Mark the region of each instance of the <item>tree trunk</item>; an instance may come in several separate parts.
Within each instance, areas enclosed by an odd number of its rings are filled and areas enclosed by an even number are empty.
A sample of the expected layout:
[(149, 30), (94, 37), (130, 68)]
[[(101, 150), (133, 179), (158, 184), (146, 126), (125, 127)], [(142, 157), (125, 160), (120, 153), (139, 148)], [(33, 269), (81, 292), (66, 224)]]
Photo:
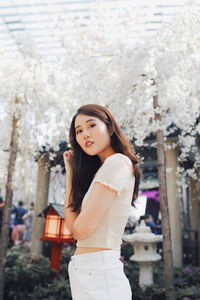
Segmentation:
[(32, 231), (31, 252), (32, 256), (36, 256), (42, 255), (43, 242), (39, 239), (43, 236), (44, 218), (42, 217), (38, 217), (38, 214), (42, 213), (43, 210), (47, 207), (48, 201), (49, 184), (50, 178), (50, 169), (48, 166), (49, 159), (49, 155), (48, 154), (44, 154), (39, 158), (38, 163), (38, 170), (37, 187), (35, 205), (35, 213)]
[[(173, 266), (177, 268), (182, 268), (182, 235), (180, 207), (180, 197), (176, 194), (178, 193), (177, 184), (177, 176), (176, 172), (177, 172), (178, 161), (177, 156), (178, 158), (178, 151), (177, 147), (173, 149), (168, 149), (165, 151), (166, 157), (166, 167), (172, 169), (166, 174), (167, 184), (168, 203), (169, 209), (169, 216), (171, 233), (172, 253), (173, 262)], [(167, 145), (171, 145), (172, 143), (177, 141), (173, 138), (167, 139)]]
[[(0, 240), (0, 300), (3, 300), (4, 286), (5, 269), (6, 257), (7, 250), (9, 237), (9, 231), (10, 217), (12, 205), (13, 189), (13, 179), (17, 154), (18, 141), (19, 125), (20, 117), (18, 116), (17, 118), (14, 114), (12, 122), (12, 129), (10, 147), (10, 154), (8, 168), (7, 180), (6, 189), (6, 193), (4, 209), (3, 214), (2, 230)], [(16, 104), (19, 100), (16, 99)]]
[[(169, 300), (175, 300), (174, 277), (173, 265), (172, 250), (171, 238), (170, 225), (169, 216), (168, 201), (167, 192), (166, 169), (166, 156), (164, 146), (164, 138), (163, 131), (159, 129), (156, 133), (157, 149), (158, 167), (158, 171), (160, 195), (160, 209), (162, 217), (163, 244), (163, 248), (164, 268), (165, 279), (166, 299)], [(154, 105), (154, 109), (159, 108), (157, 96), (153, 96)], [(155, 120), (160, 121), (161, 119), (160, 114), (155, 112)]]

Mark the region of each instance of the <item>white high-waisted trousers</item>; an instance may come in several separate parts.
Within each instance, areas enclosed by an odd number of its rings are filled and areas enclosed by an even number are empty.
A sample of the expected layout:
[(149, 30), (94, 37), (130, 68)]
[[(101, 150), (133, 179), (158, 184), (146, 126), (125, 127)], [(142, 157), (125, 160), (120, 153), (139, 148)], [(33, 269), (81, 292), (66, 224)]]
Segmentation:
[(71, 259), (68, 266), (68, 270), (71, 290), (72, 298), (74, 300), (131, 300), (132, 298), (131, 288), (128, 279), (124, 273), (123, 267), (123, 263), (119, 260), (120, 256), (120, 252), (116, 250), (103, 250), (99, 251), (76, 255), (71, 256)]

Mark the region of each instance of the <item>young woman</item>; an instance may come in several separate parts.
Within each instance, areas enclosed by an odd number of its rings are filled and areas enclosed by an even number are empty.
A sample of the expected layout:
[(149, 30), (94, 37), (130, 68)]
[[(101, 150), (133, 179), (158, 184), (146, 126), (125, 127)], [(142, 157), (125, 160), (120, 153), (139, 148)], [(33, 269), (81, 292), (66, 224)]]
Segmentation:
[(77, 240), (76, 250), (70, 261), (68, 269), (72, 296), (73, 300), (132, 300), (131, 288), (128, 280), (123, 271), (123, 264), (120, 260), (120, 251), (121, 239), (130, 213), (130, 209), (138, 194), (140, 174), (139, 173), (139, 160), (134, 153), (130, 144), (114, 118), (106, 108), (99, 105), (90, 104), (80, 107), (72, 120), (70, 131), (70, 142), (72, 147), (71, 151), (64, 152), (64, 159), (66, 171), (65, 222), (74, 239)]

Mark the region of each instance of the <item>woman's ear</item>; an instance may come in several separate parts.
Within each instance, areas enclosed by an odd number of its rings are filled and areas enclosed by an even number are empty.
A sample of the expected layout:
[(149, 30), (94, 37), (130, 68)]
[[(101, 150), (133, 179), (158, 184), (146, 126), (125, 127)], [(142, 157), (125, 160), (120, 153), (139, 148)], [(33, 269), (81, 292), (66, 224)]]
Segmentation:
[(110, 136), (112, 136), (114, 132), (114, 129), (110, 129), (109, 132)]

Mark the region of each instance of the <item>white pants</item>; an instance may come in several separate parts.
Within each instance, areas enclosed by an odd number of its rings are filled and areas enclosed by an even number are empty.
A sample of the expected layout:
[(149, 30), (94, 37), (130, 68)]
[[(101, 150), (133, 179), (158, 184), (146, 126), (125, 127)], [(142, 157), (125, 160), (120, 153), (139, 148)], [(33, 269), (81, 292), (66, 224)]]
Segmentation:
[(82, 254), (72, 256), (68, 266), (68, 270), (71, 290), (72, 298), (74, 300), (131, 300), (132, 298), (131, 288), (128, 280), (123, 270), (123, 263), (119, 260), (120, 256), (120, 252), (116, 250), (101, 250), (99, 251)]

